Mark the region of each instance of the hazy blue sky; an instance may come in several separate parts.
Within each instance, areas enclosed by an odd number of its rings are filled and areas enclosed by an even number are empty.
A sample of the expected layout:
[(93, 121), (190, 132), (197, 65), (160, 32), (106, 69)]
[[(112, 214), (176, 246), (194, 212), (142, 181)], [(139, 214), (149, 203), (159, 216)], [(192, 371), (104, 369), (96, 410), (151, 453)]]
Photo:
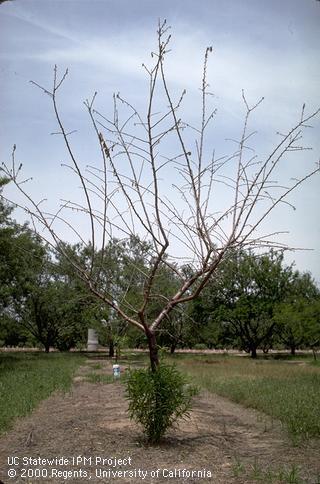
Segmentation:
[[(112, 93), (118, 91), (139, 108), (144, 108), (148, 82), (141, 64), (150, 60), (150, 54), (156, 43), (155, 32), (158, 18), (165, 18), (172, 27), (172, 51), (168, 60), (168, 80), (174, 90), (187, 88), (188, 94), (184, 114), (193, 120), (199, 105), (199, 88), (201, 80), (201, 68), (205, 46), (212, 45), (214, 50), (208, 73), (218, 113), (210, 144), (221, 153), (227, 151), (225, 138), (240, 136), (244, 109), (240, 91), (244, 88), (248, 99), (254, 103), (261, 95), (266, 99), (254, 118), (254, 127), (258, 129), (260, 146), (254, 146), (263, 153), (271, 146), (277, 131), (284, 131), (297, 120), (303, 103), (310, 112), (320, 106), (320, 2), (315, 0), (111, 0), (14, 0), (0, 4), (0, 117), (1, 161), (8, 162), (13, 144), (17, 145), (19, 161), (23, 162), (26, 174), (35, 178), (30, 190), (38, 198), (62, 196), (67, 192), (70, 198), (76, 187), (70, 186), (68, 177), (60, 168), (60, 163), (67, 158), (60, 139), (49, 134), (57, 129), (49, 98), (29, 83), (31, 79), (49, 88), (52, 83), (52, 71), (55, 63), (62, 70), (69, 67), (70, 74), (61, 94), (64, 119), (68, 128), (78, 130), (72, 139), (83, 162), (91, 161), (91, 140), (83, 101), (98, 90), (99, 109), (109, 114), (112, 109)], [(289, 229), (290, 235), (284, 240), (295, 246), (313, 248), (313, 252), (298, 252), (287, 257), (288, 262), (295, 259), (299, 270), (309, 270), (320, 282), (320, 218), (318, 213), (320, 204), (319, 175), (297, 191), (291, 199), (297, 210), (281, 210), (269, 223), (270, 229)], [(314, 147), (314, 152), (305, 152), (298, 163), (308, 162), (310, 166), (319, 159), (320, 152), (319, 119), (307, 135), (307, 143)]]

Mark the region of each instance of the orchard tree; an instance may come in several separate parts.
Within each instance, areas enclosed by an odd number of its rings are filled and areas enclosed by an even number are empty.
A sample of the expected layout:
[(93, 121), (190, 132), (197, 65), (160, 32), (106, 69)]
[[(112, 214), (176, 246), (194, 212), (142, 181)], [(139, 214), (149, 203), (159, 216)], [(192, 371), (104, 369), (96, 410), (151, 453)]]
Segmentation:
[(218, 277), (217, 273), (214, 282), (209, 284), (202, 292), (203, 293), (190, 304), (190, 323), (187, 328), (187, 333), (185, 339), (188, 347), (193, 347), (200, 344), (203, 347), (211, 349), (214, 348), (222, 348), (237, 347), (241, 346), (238, 339), (228, 326), (224, 325), (217, 314), (219, 309), (219, 305), (224, 303), (226, 299), (220, 299), (218, 291), (218, 285), (216, 284)]
[(313, 303), (308, 305), (305, 317), (307, 318), (308, 324), (306, 330), (306, 338), (308, 346), (312, 349), (315, 361), (317, 357), (317, 352), (320, 347), (320, 299), (319, 297), (312, 302)]
[(314, 281), (309, 273), (300, 274), (297, 270), (288, 289), (288, 293), (284, 301), (280, 302), (276, 307), (274, 313), (274, 319), (278, 327), (279, 339), (291, 350), (291, 354), (294, 355), (297, 348), (306, 347), (313, 348), (319, 345), (320, 328), (319, 311), (319, 291)]
[(89, 303), (88, 298), (75, 292), (73, 288), (62, 282), (52, 279), (51, 274), (49, 272), (40, 274), (39, 283), (38, 285), (33, 286), (23, 306), (17, 309), (17, 313), (20, 324), (30, 332), (38, 342), (42, 344), (46, 352), (49, 352), (50, 347), (59, 349), (61, 351), (67, 351), (76, 346), (77, 343), (84, 342), (86, 335), (87, 324), (83, 317), (83, 313), (84, 309), (83, 300)]
[[(215, 274), (222, 261), (232, 252), (247, 248), (283, 248), (278, 232), (271, 234), (264, 230), (264, 222), (295, 189), (320, 170), (318, 165), (309, 169), (299, 178), (288, 177), (287, 183), (277, 183), (282, 162), (297, 152), (303, 151), (302, 136), (320, 110), (308, 114), (304, 106), (290, 129), (282, 133), (267, 156), (259, 157), (253, 153), (253, 132), (250, 126), (252, 113), (260, 108), (263, 98), (251, 104), (243, 92), (244, 121), (233, 153), (217, 158), (208, 154), (209, 127), (217, 112), (208, 108), (210, 92), (207, 77), (208, 58), (212, 51), (210, 46), (205, 51), (198, 124), (194, 126), (181, 118), (179, 111), (186, 94), (185, 90), (176, 97), (169, 85), (165, 72), (170, 40), (167, 24), (159, 23), (156, 51), (152, 53), (152, 65), (144, 66), (148, 81), (146, 113), (141, 113), (118, 93), (113, 99), (113, 112), (110, 116), (98, 109), (96, 92), (85, 104), (97, 143), (97, 152), (101, 159), (84, 168), (73, 145), (71, 132), (73, 128), (65, 124), (59, 99), (68, 71), (61, 76), (55, 66), (52, 88), (43, 87), (32, 81), (50, 98), (57, 123), (57, 132), (64, 142), (70, 161), (69, 166), (82, 188), (83, 200), (70, 200), (67, 195), (54, 212), (47, 209), (45, 200), (32, 198), (22, 176), (21, 164), (16, 160), (16, 148), (14, 147), (11, 164), (3, 164), (4, 173), (26, 199), (20, 205), (25, 209), (38, 233), (68, 260), (74, 271), (100, 301), (117, 313), (119, 317), (142, 332), (148, 341), (151, 367), (155, 373), (159, 364), (156, 333), (176, 308), (198, 297)], [(104, 273), (104, 263), (111, 249), (108, 243), (114, 237), (121, 241), (137, 240), (143, 255), (143, 263), (130, 258), (130, 273), (121, 286), (113, 286)], [(87, 249), (88, 258), (81, 262), (66, 250), (59, 227), (66, 225)], [(178, 282), (167, 295), (155, 293), (157, 277), (165, 268), (172, 273)], [(90, 228), (89, 240), (74, 223), (74, 211), (88, 217)], [(161, 302), (155, 315), (150, 309), (156, 299)], [(131, 288), (136, 285), (139, 297), (131, 298)], [(219, 194), (219, 184), (224, 190), (223, 202)], [(190, 271), (184, 270), (188, 264)]]
[[(39, 342), (49, 351), (50, 346), (65, 350), (73, 346), (81, 337), (86, 329), (83, 313), (98, 302), (78, 278), (68, 276), (67, 265), (63, 266), (61, 261), (54, 261), (53, 256), (44, 245), (39, 237), (25, 225), (21, 226), (10, 218), (13, 208), (1, 200), (0, 205), (0, 339), (4, 345), (16, 345), (20, 343)], [(6, 180), (1, 180), (0, 186), (6, 185)]]
[(292, 267), (283, 267), (283, 254), (272, 251), (268, 254), (258, 255), (251, 252), (240, 251), (233, 254), (222, 263), (215, 279), (205, 292), (205, 297), (202, 303), (206, 313), (216, 324), (220, 324), (221, 329), (227, 337), (232, 338), (233, 342), (240, 342), (241, 348), (251, 353), (254, 359), (257, 355), (257, 349), (269, 347), (277, 329), (276, 319), (273, 317), (276, 304), (284, 300), (288, 295), (294, 276)]
[[(11, 217), (13, 207), (8, 204), (0, 197), (0, 315), (6, 319), (15, 317), (18, 308), (23, 306), (31, 290), (35, 285), (36, 279), (40, 271), (44, 260), (46, 256), (46, 250), (39, 237), (25, 225), (22, 226), (16, 223)], [(1, 194), (1, 190), (8, 180), (0, 179), (0, 196)]]

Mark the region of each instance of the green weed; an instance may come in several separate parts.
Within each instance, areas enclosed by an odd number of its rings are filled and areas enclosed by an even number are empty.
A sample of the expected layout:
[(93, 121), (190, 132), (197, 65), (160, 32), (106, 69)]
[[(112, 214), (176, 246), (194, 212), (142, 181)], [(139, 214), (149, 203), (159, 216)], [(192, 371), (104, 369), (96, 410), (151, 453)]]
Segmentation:
[(77, 353), (69, 354), (53, 353), (49, 354), (39, 353), (15, 353), (0, 353), (0, 433), (10, 428), (17, 417), (24, 416), (33, 410), (41, 400), (45, 399), (53, 392), (58, 390), (66, 392), (71, 387), (73, 376), (75, 371), (83, 362), (83, 357)]
[(149, 443), (156, 444), (161, 440), (167, 429), (171, 428), (178, 419), (189, 417), (192, 404), (192, 398), (197, 394), (197, 388), (189, 384), (185, 377), (174, 366), (161, 363), (153, 373), (150, 368), (131, 370), (128, 374), (125, 381), (126, 387), (126, 397), (129, 402), (129, 417), (142, 425), (146, 437)]
[(95, 370), (100, 370), (102, 369), (102, 365), (101, 363), (98, 363), (90, 365), (90, 369)]
[(250, 464), (246, 466), (237, 458), (232, 468), (234, 477), (244, 478), (245, 477), (249, 477), (251, 481), (274, 484), (301, 484), (306, 481), (304, 481), (301, 476), (299, 467), (295, 465), (288, 467), (285, 466), (277, 469), (263, 468), (259, 463), (257, 459), (255, 459), (253, 464)]
[(295, 443), (299, 443), (303, 439), (307, 439), (320, 436), (320, 372), (318, 367), (307, 364), (296, 364), (278, 360), (260, 360), (254, 361), (245, 357), (211, 357), (207, 355), (202, 357), (190, 356), (178, 359), (180, 366), (192, 376), (197, 383), (210, 391), (217, 393), (243, 405), (262, 411), (273, 419), (280, 420), (289, 433)]
[(99, 383), (106, 384), (113, 383), (114, 381), (113, 377), (110, 375), (101, 374), (93, 372), (88, 374), (87, 374), (85, 378), (86, 380), (87, 381), (91, 383)]
[(240, 477), (245, 471), (245, 467), (243, 463), (241, 463), (239, 459), (236, 459), (232, 466), (233, 476), (236, 477)]

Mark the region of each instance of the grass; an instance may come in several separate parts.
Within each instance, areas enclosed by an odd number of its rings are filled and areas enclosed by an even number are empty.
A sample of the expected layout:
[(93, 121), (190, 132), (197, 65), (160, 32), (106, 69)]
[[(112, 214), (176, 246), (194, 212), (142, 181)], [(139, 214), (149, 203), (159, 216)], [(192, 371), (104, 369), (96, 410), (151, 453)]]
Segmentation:
[(183, 369), (193, 377), (197, 384), (215, 393), (219, 394), (245, 406), (257, 409), (275, 419), (279, 419), (288, 431), (294, 442), (298, 443), (303, 439), (320, 438), (320, 370), (318, 366), (312, 365), (308, 362), (296, 363), (292, 360), (288, 361), (282, 360), (267, 360), (263, 359), (254, 361), (245, 357), (194, 355), (177, 355), (175, 359)]
[[(309, 359), (291, 359), (287, 360), (259, 359), (255, 361), (248, 358), (223, 355), (184, 354), (168, 357), (168, 360), (177, 362), (181, 369), (192, 376), (196, 384), (241, 404), (261, 411), (272, 418), (280, 420), (295, 442), (314, 437), (320, 438), (320, 374), (319, 359), (315, 364)], [(82, 355), (75, 353), (70, 354), (56, 353), (49, 354), (39, 353), (18, 353), (0, 353), (0, 432), (7, 430), (17, 417), (26, 415), (41, 401), (57, 390), (66, 391), (70, 388), (74, 372), (83, 362)], [(120, 361), (134, 367), (148, 365), (148, 355), (131, 352), (123, 355)], [(93, 371), (86, 376), (86, 380), (93, 383), (113, 383), (113, 377)], [(101, 363), (91, 364), (91, 370), (101, 370)]]
[(102, 364), (100, 363), (95, 363), (97, 364), (93, 364), (90, 366), (92, 370), (101, 370), (102, 368)]
[(232, 469), (234, 477), (241, 478), (249, 477), (250, 481), (254, 481), (263, 483), (276, 484), (280, 482), (290, 484), (301, 484), (307, 482), (302, 478), (300, 467), (295, 465), (287, 466), (283, 466), (276, 469), (266, 468), (262, 468), (256, 459), (253, 464), (246, 466), (237, 459), (233, 464)]
[(85, 377), (85, 380), (90, 383), (100, 383), (105, 384), (114, 383), (115, 380), (114, 380), (113, 376), (109, 375), (101, 374), (94, 372), (90, 372), (92, 373), (88, 373)]
[(66, 392), (71, 387), (73, 375), (75, 371), (83, 362), (83, 357), (79, 354), (75, 354), (53, 353), (49, 354), (39, 353), (26, 353), (19, 352), (15, 353), (0, 353), (0, 433), (9, 429), (13, 424), (16, 418), (26, 415), (32, 411), (40, 401), (46, 398), (53, 392), (58, 390)]

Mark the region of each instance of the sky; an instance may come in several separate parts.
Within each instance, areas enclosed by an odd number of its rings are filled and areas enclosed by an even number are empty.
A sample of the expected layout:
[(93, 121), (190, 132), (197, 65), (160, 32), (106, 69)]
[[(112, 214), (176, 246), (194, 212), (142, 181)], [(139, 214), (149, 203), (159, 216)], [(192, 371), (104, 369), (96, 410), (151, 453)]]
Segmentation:
[[(306, 103), (306, 112), (311, 112), (320, 106), (320, 2), (316, 0), (192, 0), (14, 0), (0, 3), (0, 161), (9, 164), (13, 145), (17, 146), (17, 160), (22, 162), (25, 176), (31, 177), (30, 190), (33, 197), (39, 200), (45, 197), (49, 200), (78, 199), (78, 188), (67, 171), (60, 168), (61, 163), (67, 163), (67, 154), (60, 137), (51, 135), (58, 130), (49, 98), (28, 81), (34, 81), (50, 90), (55, 63), (62, 74), (67, 67), (69, 72), (59, 98), (63, 118), (68, 130), (77, 130), (71, 139), (76, 152), (84, 164), (95, 163), (94, 140), (83, 102), (97, 92), (99, 111), (111, 114), (113, 105), (112, 95), (119, 92), (139, 110), (145, 111), (149, 83), (142, 63), (149, 65), (152, 60), (150, 54), (156, 47), (156, 31), (159, 18), (166, 19), (172, 34), (171, 49), (167, 63), (167, 79), (174, 94), (188, 90), (182, 114), (191, 124), (199, 121), (200, 88), (204, 52), (207, 46), (213, 47), (207, 73), (217, 113), (212, 131), (207, 139), (208, 153), (213, 149), (220, 155), (230, 152), (230, 138), (240, 139), (245, 109), (241, 98), (242, 89), (252, 105), (263, 95), (265, 101), (253, 115), (252, 128), (258, 131), (254, 148), (262, 155), (268, 153), (277, 139), (277, 132), (284, 132), (299, 119), (302, 105)], [(309, 271), (320, 283), (320, 218), (317, 210), (320, 205), (319, 173), (289, 197), (296, 210), (284, 207), (268, 220), (266, 231), (286, 230), (290, 232), (282, 239), (291, 246), (313, 249), (287, 253), (286, 260), (289, 264), (294, 260), (299, 271)], [(295, 157), (291, 165), (285, 164), (280, 176), (300, 174), (317, 163), (320, 156), (319, 116), (306, 133), (305, 144), (314, 148)], [(9, 199), (17, 200), (13, 188), (7, 190)], [(16, 219), (22, 223), (26, 216), (16, 211)], [(75, 215), (75, 223), (83, 224)]]

